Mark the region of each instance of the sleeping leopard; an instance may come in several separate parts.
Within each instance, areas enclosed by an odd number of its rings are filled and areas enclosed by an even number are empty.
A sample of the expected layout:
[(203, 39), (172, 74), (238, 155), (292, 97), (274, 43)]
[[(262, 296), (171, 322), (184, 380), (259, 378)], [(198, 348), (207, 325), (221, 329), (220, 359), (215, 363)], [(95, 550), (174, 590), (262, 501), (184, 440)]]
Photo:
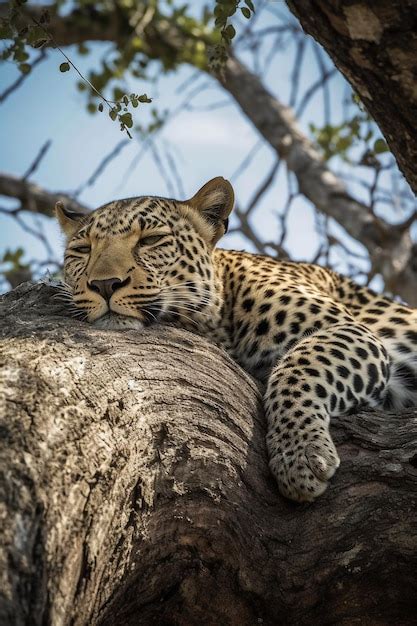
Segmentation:
[(67, 239), (64, 268), (65, 286), (73, 313), (103, 329), (140, 329), (163, 320), (207, 336), (221, 346), (252, 375), (265, 383), (264, 403), (268, 426), (267, 443), (270, 467), (284, 496), (299, 502), (311, 501), (324, 492), (340, 461), (329, 431), (330, 417), (348, 413), (362, 406), (398, 409), (417, 405), (417, 310), (392, 301), (328, 269), (311, 264), (276, 260), (265, 256), (216, 248), (216, 243), (227, 230), (228, 218), (234, 203), (233, 189), (227, 180), (217, 177), (205, 184), (191, 199), (184, 201), (145, 196), (111, 202), (86, 215), (71, 212), (61, 203), (57, 203), (56, 214)]

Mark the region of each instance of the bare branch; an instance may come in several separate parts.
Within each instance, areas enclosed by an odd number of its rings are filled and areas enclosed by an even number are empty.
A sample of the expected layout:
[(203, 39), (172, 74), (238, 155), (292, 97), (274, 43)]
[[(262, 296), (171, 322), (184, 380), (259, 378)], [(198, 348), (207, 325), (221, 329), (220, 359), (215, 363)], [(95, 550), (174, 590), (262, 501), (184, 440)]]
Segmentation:
[[(297, 118), (300, 118), (314, 94), (321, 88), (323, 89), (325, 94), (327, 93), (327, 84), (329, 80), (337, 74), (337, 68), (330, 68), (321, 74), (319, 79), (316, 80), (305, 92), (302, 99), (299, 104), (296, 110), (296, 114)], [(330, 110), (330, 106), (328, 101), (328, 97), (325, 96), (325, 119), (328, 123), (330, 116), (329, 112)]]
[(86, 213), (89, 209), (66, 194), (58, 192), (54, 193), (48, 191), (36, 184), (11, 175), (0, 173), (0, 195), (16, 199), (20, 201), (20, 205), (19, 210), (29, 211), (39, 213), (50, 217), (53, 216), (54, 207), (57, 201), (63, 201), (67, 207), (76, 212)]
[[(4, 102), (6, 99), (8, 97), (21, 86), (28, 76), (29, 76), (30, 72), (26, 74), (22, 72), (19, 77), (8, 87), (0, 94), (0, 104)], [(31, 67), (31, 71), (43, 60), (46, 58), (46, 51), (42, 50), (36, 59), (32, 62)]]
[(164, 150), (167, 162), (172, 174), (172, 176), (175, 181), (178, 192), (180, 198), (185, 198), (186, 196), (184, 189), (183, 182), (181, 177), (173, 154), (165, 142)]
[(297, 43), (297, 47), (291, 78), (291, 92), (289, 101), (289, 105), (293, 108), (297, 100), (298, 93), (299, 87), (299, 83), (303, 60), (306, 49), (307, 43), (307, 39), (304, 37), (299, 39)]
[(263, 142), (259, 139), (252, 147), (235, 170), (230, 177), (230, 180), (233, 181), (237, 180), (248, 167), (256, 155), (263, 146)]
[(270, 187), (274, 180), (277, 174), (281, 163), (279, 159), (274, 162), (274, 163), (270, 171), (267, 175), (265, 179), (258, 188), (255, 193), (253, 197), (249, 203), (246, 209), (246, 215), (248, 215), (255, 209), (259, 202), (262, 197)]
[(38, 168), (42, 160), (51, 146), (52, 142), (51, 140), (47, 140), (43, 145), (32, 163), (24, 175), (23, 174), (22, 180), (25, 181), (30, 178), (30, 177)]
[(74, 197), (76, 198), (87, 188), (95, 184), (100, 175), (104, 172), (106, 168), (120, 153), (127, 144), (128, 146), (129, 140), (123, 139), (112, 149), (110, 153), (105, 156), (94, 171), (90, 176), (84, 183), (80, 185), (74, 193)]
[[(367, 109), (378, 124), (411, 187), (417, 192), (417, 174), (415, 166), (417, 151), (415, 124), (417, 93), (413, 86), (415, 59), (415, 48), (414, 43), (415, 31), (416, 7), (414, 2), (377, 2), (370, 0), (354, 3), (350, 0), (322, 3), (315, 0), (287, 0), (288, 7), (299, 19), (305, 31), (321, 43), (336, 65), (359, 95)], [(368, 28), (368, 22), (372, 22), (372, 36), (362, 36), (363, 32), (358, 25), (360, 21)]]
[[(391, 279), (398, 274), (399, 266), (392, 249), (398, 246), (398, 241), (392, 241), (392, 230), (385, 221), (371, 213), (368, 206), (352, 197), (341, 180), (337, 178), (324, 162), (310, 140), (302, 133), (291, 109), (282, 104), (266, 90), (259, 79), (232, 55), (227, 61), (224, 76), (219, 78), (223, 85), (235, 98), (244, 112), (258, 129), (261, 134), (275, 150), (280, 158), (286, 161), (288, 169), (294, 173), (298, 182), (299, 191), (307, 198), (323, 213), (336, 220), (352, 236), (368, 248), (370, 254), (380, 254), (380, 250), (386, 250), (385, 267), (386, 277)], [(411, 253), (411, 241), (409, 237), (400, 244), (403, 251), (408, 247)]]

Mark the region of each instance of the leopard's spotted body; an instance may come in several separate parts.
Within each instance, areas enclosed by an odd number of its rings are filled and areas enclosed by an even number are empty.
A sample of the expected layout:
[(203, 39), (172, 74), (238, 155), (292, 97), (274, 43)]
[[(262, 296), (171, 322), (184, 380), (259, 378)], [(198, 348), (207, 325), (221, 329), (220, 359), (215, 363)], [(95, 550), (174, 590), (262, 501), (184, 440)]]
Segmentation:
[(139, 328), (158, 321), (169, 321), (204, 334), (221, 345), (249, 372), (266, 382), (265, 407), (268, 423), (267, 441), (271, 469), (283, 494), (298, 501), (311, 500), (322, 493), (339, 464), (338, 455), (329, 433), (330, 417), (349, 412), (361, 405), (398, 408), (417, 405), (417, 311), (383, 297), (332, 271), (310, 264), (275, 261), (271, 258), (215, 248), (215, 244), (225, 231), (233, 202), (233, 192), (228, 181), (218, 178), (209, 182), (190, 200), (182, 202), (162, 198), (140, 197), (111, 203), (82, 218), (57, 207), (58, 217), (68, 237), (65, 259), (65, 275), (74, 308), (91, 322), (105, 328)]

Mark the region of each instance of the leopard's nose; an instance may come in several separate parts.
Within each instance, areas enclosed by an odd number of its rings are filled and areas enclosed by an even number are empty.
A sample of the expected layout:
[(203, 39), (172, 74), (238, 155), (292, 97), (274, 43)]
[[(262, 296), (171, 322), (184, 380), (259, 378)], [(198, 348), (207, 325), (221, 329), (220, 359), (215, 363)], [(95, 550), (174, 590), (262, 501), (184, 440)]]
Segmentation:
[(109, 301), (115, 291), (126, 285), (131, 281), (129, 277), (123, 281), (116, 277), (102, 280), (95, 280), (88, 282), (88, 286), (91, 290), (96, 292), (100, 294), (106, 301)]

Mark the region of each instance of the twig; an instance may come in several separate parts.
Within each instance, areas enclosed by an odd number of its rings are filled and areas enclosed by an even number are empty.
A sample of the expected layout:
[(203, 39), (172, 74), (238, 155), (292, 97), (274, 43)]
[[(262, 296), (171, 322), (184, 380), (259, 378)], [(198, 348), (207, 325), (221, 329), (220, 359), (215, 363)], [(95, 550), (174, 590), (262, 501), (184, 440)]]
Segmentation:
[(154, 142), (150, 143), (150, 149), (155, 163), (159, 169), (162, 177), (167, 187), (170, 196), (172, 199), (175, 195), (175, 189), (171, 181), (167, 171), (163, 163), (162, 159)]
[(47, 140), (43, 145), (32, 163), (24, 175), (23, 174), (22, 180), (25, 181), (37, 170), (42, 160), (51, 146), (52, 142), (51, 140)]
[(125, 139), (123, 139), (112, 149), (110, 153), (105, 156), (101, 161), (97, 167), (87, 180), (87, 181), (81, 184), (76, 190), (73, 195), (74, 198), (76, 198), (87, 188), (95, 184), (100, 175), (104, 172), (106, 168), (111, 162), (114, 159), (118, 156), (123, 149), (129, 142)]
[(319, 88), (324, 86), (324, 84), (337, 74), (337, 69), (333, 67), (328, 70), (316, 81), (306, 91), (303, 97), (296, 110), (296, 118), (299, 119), (304, 111), (310, 100), (315, 93)]
[(179, 196), (182, 198), (185, 198), (185, 194), (183, 184), (174, 158), (171, 151), (165, 142), (165, 153), (166, 159), (171, 170), (172, 175), (175, 181)]
[(248, 153), (241, 162), (235, 170), (230, 177), (230, 181), (236, 181), (247, 168), (250, 164), (256, 155), (263, 146), (264, 143), (263, 140), (257, 140)]
[[(0, 104), (4, 102), (8, 96), (9, 96), (22, 85), (25, 80), (29, 76), (30, 72), (26, 73), (23, 73), (17, 78), (15, 82), (11, 84), (8, 88), (6, 88), (4, 92), (0, 94)], [(45, 59), (47, 55), (45, 50), (42, 50), (40, 53), (32, 63), (31, 66), (31, 70), (38, 65), (41, 61)]]
[(259, 201), (269, 188), (273, 182), (276, 176), (280, 166), (281, 161), (278, 158), (274, 163), (270, 171), (267, 175), (265, 179), (257, 189), (246, 210), (246, 215), (249, 215), (256, 207)]
[(323, 112), (324, 124), (326, 125), (330, 124), (331, 116), (331, 111), (330, 94), (328, 85), (328, 81), (326, 77), (329, 70), (330, 70), (335, 68), (327, 68), (323, 57), (323, 53), (321, 48), (314, 42), (313, 48), (313, 52), (315, 56), (321, 75), (322, 84), (323, 92)]
[(299, 87), (299, 83), (303, 60), (306, 48), (307, 40), (305, 37), (301, 37), (297, 43), (297, 47), (291, 75), (291, 92), (289, 101), (289, 105), (293, 108), (296, 102), (298, 94)]
[[(37, 19), (30, 15), (30, 18), (46, 35), (53, 45), (63, 56), (69, 64), (76, 72), (85, 83), (87, 83), (90, 88), (108, 107), (110, 111), (113, 110), (113, 106), (114, 102), (110, 101), (93, 85), (89, 79), (84, 76), (73, 62), (57, 43), (53, 36), (49, 32)], [(126, 125), (124, 129), (131, 140), (132, 136)]]

